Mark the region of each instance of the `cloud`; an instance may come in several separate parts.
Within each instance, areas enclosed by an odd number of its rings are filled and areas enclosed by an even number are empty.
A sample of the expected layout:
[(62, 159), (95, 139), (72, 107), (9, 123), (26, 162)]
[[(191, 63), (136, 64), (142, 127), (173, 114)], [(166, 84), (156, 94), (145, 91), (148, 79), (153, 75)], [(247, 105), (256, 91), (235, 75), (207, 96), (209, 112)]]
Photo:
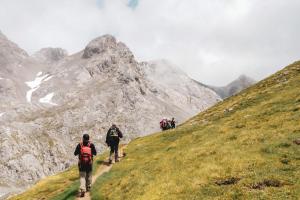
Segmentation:
[(93, 38), (107, 33), (115, 35), (117, 39), (126, 43), (140, 61), (162, 58), (166, 58), (178, 65), (192, 77), (207, 84), (224, 85), (241, 74), (247, 74), (258, 80), (276, 71), (286, 65), (300, 58), (299, 36), (300, 32), (300, 2), (296, 0), (207, 0), (191, 0), (187, 1), (177, 0), (60, 0), (28, 0), (24, 1), (12, 0), (0, 0), (0, 28), (8, 37), (30, 53), (47, 46), (62, 47), (73, 53), (82, 49)]

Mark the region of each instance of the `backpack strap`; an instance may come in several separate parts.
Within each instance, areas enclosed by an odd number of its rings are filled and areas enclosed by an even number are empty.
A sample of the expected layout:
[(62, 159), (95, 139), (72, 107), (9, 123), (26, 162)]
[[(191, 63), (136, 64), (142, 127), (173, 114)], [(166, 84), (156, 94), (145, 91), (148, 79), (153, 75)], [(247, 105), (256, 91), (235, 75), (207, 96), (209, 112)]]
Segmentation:
[[(81, 148), (84, 146), (83, 143), (84, 142), (81, 142), (79, 143)], [(91, 145), (90, 141), (89, 143), (88, 141), (87, 147), (90, 147)]]

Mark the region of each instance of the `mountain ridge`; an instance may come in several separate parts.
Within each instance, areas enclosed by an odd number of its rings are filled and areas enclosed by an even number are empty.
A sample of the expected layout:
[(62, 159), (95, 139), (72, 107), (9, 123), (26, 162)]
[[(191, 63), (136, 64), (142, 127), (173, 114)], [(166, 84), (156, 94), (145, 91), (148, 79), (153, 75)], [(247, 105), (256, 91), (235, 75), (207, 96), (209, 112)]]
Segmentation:
[(220, 96), (224, 99), (234, 95), (249, 87), (257, 82), (258, 81), (256, 81), (248, 76), (247, 76), (243, 74), (236, 79), (231, 82), (225, 86), (220, 87), (214, 86), (206, 86), (213, 90)]

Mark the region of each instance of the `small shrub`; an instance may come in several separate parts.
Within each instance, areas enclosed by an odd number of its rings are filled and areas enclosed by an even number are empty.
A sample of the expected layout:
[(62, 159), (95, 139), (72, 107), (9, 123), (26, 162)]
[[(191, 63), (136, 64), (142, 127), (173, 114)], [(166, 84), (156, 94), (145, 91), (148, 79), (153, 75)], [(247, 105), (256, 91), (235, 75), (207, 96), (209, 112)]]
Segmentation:
[(265, 148), (261, 148), (261, 152), (264, 153), (270, 154), (275, 152), (274, 151), (273, 148), (269, 147), (263, 147)]
[(237, 136), (235, 135), (230, 136), (228, 139), (231, 140), (236, 140), (237, 138)]
[(234, 127), (239, 129), (241, 128), (244, 128), (246, 126), (243, 124), (238, 124)]
[(300, 108), (298, 107), (296, 108), (295, 108), (291, 111), (295, 112), (300, 110)]
[(267, 187), (280, 187), (284, 185), (278, 180), (274, 179), (267, 179), (260, 182), (256, 183), (255, 183), (249, 187), (253, 189), (257, 189), (259, 190), (263, 189)]
[(280, 143), (278, 146), (278, 147), (283, 148), (287, 148), (291, 146), (291, 144), (287, 143)]
[(284, 164), (289, 164), (290, 160), (285, 158), (283, 159), (281, 159), (280, 162)]
[(296, 144), (296, 145), (300, 145), (300, 139), (297, 139), (292, 142)]
[(238, 182), (240, 179), (241, 178), (233, 177), (228, 177), (230, 178), (226, 178), (215, 181), (215, 184), (220, 185), (218, 186), (225, 185), (230, 185), (238, 183)]

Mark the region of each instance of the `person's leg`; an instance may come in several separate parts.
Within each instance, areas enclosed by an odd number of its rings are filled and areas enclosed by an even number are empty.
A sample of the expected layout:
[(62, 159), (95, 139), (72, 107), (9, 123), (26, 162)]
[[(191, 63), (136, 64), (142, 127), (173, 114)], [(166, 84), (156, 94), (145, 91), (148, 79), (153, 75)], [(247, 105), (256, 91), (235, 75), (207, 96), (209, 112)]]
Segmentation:
[(84, 196), (84, 192), (86, 191), (86, 179), (85, 181), (86, 177), (86, 172), (85, 171), (81, 171), (79, 172), (80, 176), (80, 192), (82, 197), (82, 193)]
[(112, 142), (110, 145), (110, 151), (109, 162), (111, 165), (112, 161), (113, 157), (112, 159), (114, 152), (114, 145)]
[(119, 143), (116, 143), (115, 146), (115, 162), (119, 162), (119, 158), (118, 149)]
[(90, 191), (91, 187), (92, 179), (92, 171), (88, 171), (90, 172), (86, 172), (86, 191)]

